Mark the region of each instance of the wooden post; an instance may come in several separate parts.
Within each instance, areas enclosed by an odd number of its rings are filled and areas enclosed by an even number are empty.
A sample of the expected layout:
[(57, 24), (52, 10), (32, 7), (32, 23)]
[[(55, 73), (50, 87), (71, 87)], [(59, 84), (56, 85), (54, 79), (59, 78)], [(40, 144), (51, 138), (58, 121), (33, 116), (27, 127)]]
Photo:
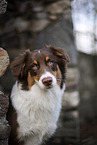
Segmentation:
[(80, 108), (79, 106), (80, 112), (80, 116), (81, 118), (86, 120), (87, 119), (91, 119), (95, 117), (97, 117), (97, 58), (96, 54), (94, 57), (94, 55), (90, 55), (83, 53), (79, 52), (79, 59), (78, 57), (79, 63), (79, 86), (80, 102)]

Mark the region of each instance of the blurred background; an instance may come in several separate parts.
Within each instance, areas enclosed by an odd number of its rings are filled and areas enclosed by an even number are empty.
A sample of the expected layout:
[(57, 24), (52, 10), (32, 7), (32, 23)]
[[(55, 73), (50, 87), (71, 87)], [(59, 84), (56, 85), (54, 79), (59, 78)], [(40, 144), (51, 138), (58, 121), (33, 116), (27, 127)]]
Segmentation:
[[(64, 48), (67, 52), (70, 57), (71, 61), (68, 65), (66, 86), (66, 90), (63, 96), (62, 105), (62, 109), (60, 117), (58, 124), (58, 128), (55, 134), (47, 143), (47, 145), (97, 145), (97, 0), (35, 0), (6, 0), (7, 4), (6, 12), (0, 15), (0, 47), (4, 48), (8, 52), (11, 63), (14, 58), (27, 49), (33, 50), (43, 48), (46, 44), (51, 45), (58, 47)], [(9, 67), (4, 75), (0, 79), (0, 90), (9, 95), (12, 87), (15, 81), (15, 79), (12, 75), (10, 71), (10, 64)]]

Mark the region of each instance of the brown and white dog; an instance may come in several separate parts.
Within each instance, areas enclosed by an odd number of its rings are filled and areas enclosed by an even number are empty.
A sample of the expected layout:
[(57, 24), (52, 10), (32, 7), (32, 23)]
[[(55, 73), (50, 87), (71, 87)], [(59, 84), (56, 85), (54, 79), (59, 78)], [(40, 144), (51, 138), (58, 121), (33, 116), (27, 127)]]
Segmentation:
[(56, 48), (52, 46), (46, 46), (45, 48), (31, 52), (30, 50), (25, 51), (24, 54), (23, 54), (18, 57), (12, 62), (11, 67), (12, 74), (16, 77), (17, 81), (13, 87), (11, 95), (11, 103), (9, 108), (8, 115), (7, 117), (12, 129), (11, 128), (11, 133), (9, 141), (9, 145), (39, 145), (45, 140), (52, 136), (55, 131), (57, 127), (57, 123), (59, 116), (61, 108), (61, 98), (64, 92), (65, 88), (65, 82), (66, 66), (68, 61), (69, 63), (69, 58), (64, 49), (60, 48)]

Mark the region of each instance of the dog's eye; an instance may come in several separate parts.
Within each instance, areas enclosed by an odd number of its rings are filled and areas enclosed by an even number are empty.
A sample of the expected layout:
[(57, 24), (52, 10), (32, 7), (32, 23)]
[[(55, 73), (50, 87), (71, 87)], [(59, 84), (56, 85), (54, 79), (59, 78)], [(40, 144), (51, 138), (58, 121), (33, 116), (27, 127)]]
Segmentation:
[(38, 68), (38, 65), (37, 64), (33, 64), (31, 67), (35, 72)]
[(53, 66), (54, 62), (49, 60), (47, 63), (48, 66)]

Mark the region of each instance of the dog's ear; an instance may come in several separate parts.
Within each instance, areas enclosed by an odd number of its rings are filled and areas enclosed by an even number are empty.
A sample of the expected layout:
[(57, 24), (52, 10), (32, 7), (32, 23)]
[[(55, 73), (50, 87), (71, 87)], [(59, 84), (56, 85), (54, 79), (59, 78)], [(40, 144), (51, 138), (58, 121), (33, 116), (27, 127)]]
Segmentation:
[(13, 75), (14, 76), (17, 78), (22, 78), (24, 73), (25, 65), (26, 67), (26, 62), (28, 58), (30, 51), (31, 50), (26, 50), (25, 52), (18, 57), (17, 56), (11, 64), (10, 68)]
[(65, 62), (69, 62), (70, 60), (69, 56), (68, 55), (64, 49), (62, 48), (57, 48), (52, 46), (46, 45), (45, 48), (50, 49), (54, 55), (55, 55), (59, 58), (61, 58), (65, 60), (67, 61)]

